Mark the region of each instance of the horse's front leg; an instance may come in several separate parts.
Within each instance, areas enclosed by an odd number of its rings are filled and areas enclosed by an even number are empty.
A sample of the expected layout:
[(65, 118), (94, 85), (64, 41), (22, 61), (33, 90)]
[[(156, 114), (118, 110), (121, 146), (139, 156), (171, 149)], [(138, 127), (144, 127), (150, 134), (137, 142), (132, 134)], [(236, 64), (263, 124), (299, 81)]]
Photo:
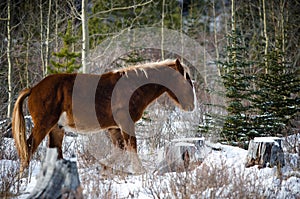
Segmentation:
[(137, 143), (136, 136), (134, 135), (130, 135), (126, 133), (123, 131), (122, 130), (122, 135), (125, 142), (125, 149), (128, 151), (135, 152), (137, 155)]
[(127, 132), (122, 131), (122, 135), (124, 139), (125, 143), (125, 149), (129, 156), (131, 162), (131, 166), (133, 170), (131, 171), (134, 173), (144, 173), (145, 171), (142, 165), (142, 163), (138, 155), (137, 150), (137, 142), (135, 134), (131, 133), (132, 134), (125, 133)]
[(120, 128), (109, 128), (108, 130), (110, 138), (114, 146), (115, 147), (122, 150), (125, 150), (125, 142), (121, 132)]
[(135, 151), (137, 154), (137, 144), (136, 137), (134, 136), (129, 135), (123, 131), (122, 132), (120, 128), (109, 128), (108, 130), (110, 137), (111, 140), (114, 146), (119, 149), (124, 150)]
[(113, 137), (120, 139), (120, 133), (123, 138), (123, 141), (125, 146), (125, 150), (130, 151), (135, 151), (133, 152), (137, 153), (137, 146), (135, 132), (135, 126), (134, 122), (131, 117), (127, 109), (121, 109), (116, 109), (113, 111), (114, 119), (119, 127), (120, 128), (115, 128), (119, 130), (115, 130), (115, 136)]

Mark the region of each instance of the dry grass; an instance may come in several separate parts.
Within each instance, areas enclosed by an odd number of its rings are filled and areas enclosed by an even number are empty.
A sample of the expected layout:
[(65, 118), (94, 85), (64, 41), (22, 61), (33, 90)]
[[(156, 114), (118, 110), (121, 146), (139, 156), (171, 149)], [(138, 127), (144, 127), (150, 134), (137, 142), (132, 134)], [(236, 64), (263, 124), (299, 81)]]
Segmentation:
[(163, 175), (159, 175), (155, 173), (147, 173), (137, 176), (119, 173), (104, 172), (103, 168), (95, 162), (91, 163), (91, 158), (87, 157), (85, 153), (85, 157), (81, 157), (79, 168), (80, 168), (81, 181), (86, 198), (118, 198), (120, 193), (120, 187), (126, 188), (126, 184), (142, 184), (134, 191), (130, 191), (127, 196), (122, 195), (122, 198), (137, 198), (139, 195), (144, 194), (151, 198), (258, 198), (256, 199), (264, 198), (267, 191), (266, 188), (262, 185), (264, 179), (261, 178), (253, 172), (246, 171), (245, 169), (238, 169), (229, 167), (225, 160), (218, 164), (209, 164), (204, 163), (192, 171), (188, 171), (179, 173), (167, 173)]
[(17, 180), (18, 182), (18, 176), (19, 172), (17, 168), (11, 165), (11, 162), (5, 161), (1, 161), (0, 163), (0, 167), (1, 171), (0, 176), (1, 181), (0, 182), (0, 198), (10, 198), (18, 194), (18, 185)]
[(233, 169), (228, 167), (224, 162), (220, 165), (209, 165), (204, 164), (192, 171), (177, 173), (166, 174), (163, 176), (152, 176), (146, 184), (149, 186), (145, 188), (149, 194), (152, 194), (153, 198), (265, 198), (264, 193), (260, 186), (260, 180), (254, 176), (254, 178), (243, 172), (238, 172)]

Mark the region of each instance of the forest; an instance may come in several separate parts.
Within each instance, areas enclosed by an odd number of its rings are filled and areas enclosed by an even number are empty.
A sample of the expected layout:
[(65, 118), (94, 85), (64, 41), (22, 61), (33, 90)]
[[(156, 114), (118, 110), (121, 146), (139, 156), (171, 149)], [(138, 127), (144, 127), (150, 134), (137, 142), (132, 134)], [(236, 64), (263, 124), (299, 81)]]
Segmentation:
[[(5, 0), (0, 3), (0, 119), (1, 160), (5, 157), (4, 138), (11, 138), (11, 120), (13, 107), (21, 89), (32, 87), (48, 75), (58, 73), (91, 73), (98, 74), (123, 67), (162, 60), (178, 58), (189, 67), (194, 84), (197, 108), (191, 113), (183, 113), (175, 107), (167, 97), (163, 96), (153, 103), (145, 112), (137, 128), (140, 143), (146, 144), (148, 148), (156, 149), (164, 146), (165, 142), (176, 138), (193, 137), (203, 137), (222, 144), (247, 149), (250, 140), (256, 137), (274, 136), (279, 137), (298, 136), (300, 132), (300, 39), (300, 0), (294, 0), (177, 0), (136, 0), (132, 1), (118, 0), (68, 0), (64, 1), (54, 0)], [(26, 105), (24, 114), (29, 115)], [(154, 131), (154, 136), (147, 136)], [(293, 148), (300, 154), (299, 149)]]

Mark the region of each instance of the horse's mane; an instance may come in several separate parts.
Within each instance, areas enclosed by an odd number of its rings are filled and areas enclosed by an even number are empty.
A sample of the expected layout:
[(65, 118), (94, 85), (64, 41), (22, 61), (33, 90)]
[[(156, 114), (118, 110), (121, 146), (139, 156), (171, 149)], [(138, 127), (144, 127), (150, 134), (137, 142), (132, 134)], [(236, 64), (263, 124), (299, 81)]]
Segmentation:
[(135, 71), (137, 73), (138, 71), (142, 71), (145, 75), (147, 78), (147, 69), (156, 69), (162, 66), (173, 65), (176, 63), (176, 60), (167, 59), (167, 60), (157, 62), (153, 62), (147, 63), (136, 65), (132, 65), (119, 69), (114, 70), (111, 72), (116, 73), (124, 73), (125, 75), (129, 72), (131, 71)]

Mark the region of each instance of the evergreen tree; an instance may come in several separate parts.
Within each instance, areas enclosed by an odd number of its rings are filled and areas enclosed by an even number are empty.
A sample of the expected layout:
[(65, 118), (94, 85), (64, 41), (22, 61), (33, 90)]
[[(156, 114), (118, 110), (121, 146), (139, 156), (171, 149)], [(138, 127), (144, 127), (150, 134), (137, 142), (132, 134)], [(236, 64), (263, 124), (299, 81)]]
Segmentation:
[(63, 42), (63, 47), (61, 48), (59, 52), (54, 52), (53, 55), (58, 58), (59, 61), (57, 62), (53, 60), (51, 60), (52, 67), (48, 67), (48, 72), (51, 73), (70, 73), (74, 72), (80, 68), (82, 64), (78, 64), (78, 61), (76, 60), (81, 58), (81, 53), (73, 52), (72, 51), (72, 46), (77, 42), (78, 38), (78, 37), (72, 35), (72, 24), (69, 20), (67, 29), (65, 34), (61, 35)]
[(299, 111), (300, 97), (299, 99), (300, 89), (300, 85), (299, 68), (293, 68), (291, 63), (284, 63), (284, 55), (280, 52), (280, 48), (276, 48), (269, 52), (265, 59), (267, 66), (263, 62), (261, 65), (262, 68), (267, 67), (267, 73), (263, 73), (257, 76), (257, 85), (259, 89), (255, 98), (254, 99), (254, 105), (257, 110), (258, 114), (255, 118), (255, 131), (259, 133), (261, 137), (262, 136), (283, 136), (283, 130), (291, 119), (293, 119)]
[(252, 129), (253, 129), (252, 118), (252, 110), (250, 101), (253, 94), (252, 87), (253, 77), (249, 71), (250, 67), (252, 63), (246, 58), (248, 57), (246, 48), (242, 44), (240, 35), (234, 32), (229, 37), (229, 46), (227, 46), (227, 53), (228, 57), (226, 61), (220, 63), (222, 70), (222, 78), (225, 89), (225, 97), (227, 100), (227, 105), (226, 109), (228, 115), (224, 119), (224, 123), (222, 132), (222, 136), (224, 140), (231, 144), (238, 142), (245, 141), (254, 136)]

